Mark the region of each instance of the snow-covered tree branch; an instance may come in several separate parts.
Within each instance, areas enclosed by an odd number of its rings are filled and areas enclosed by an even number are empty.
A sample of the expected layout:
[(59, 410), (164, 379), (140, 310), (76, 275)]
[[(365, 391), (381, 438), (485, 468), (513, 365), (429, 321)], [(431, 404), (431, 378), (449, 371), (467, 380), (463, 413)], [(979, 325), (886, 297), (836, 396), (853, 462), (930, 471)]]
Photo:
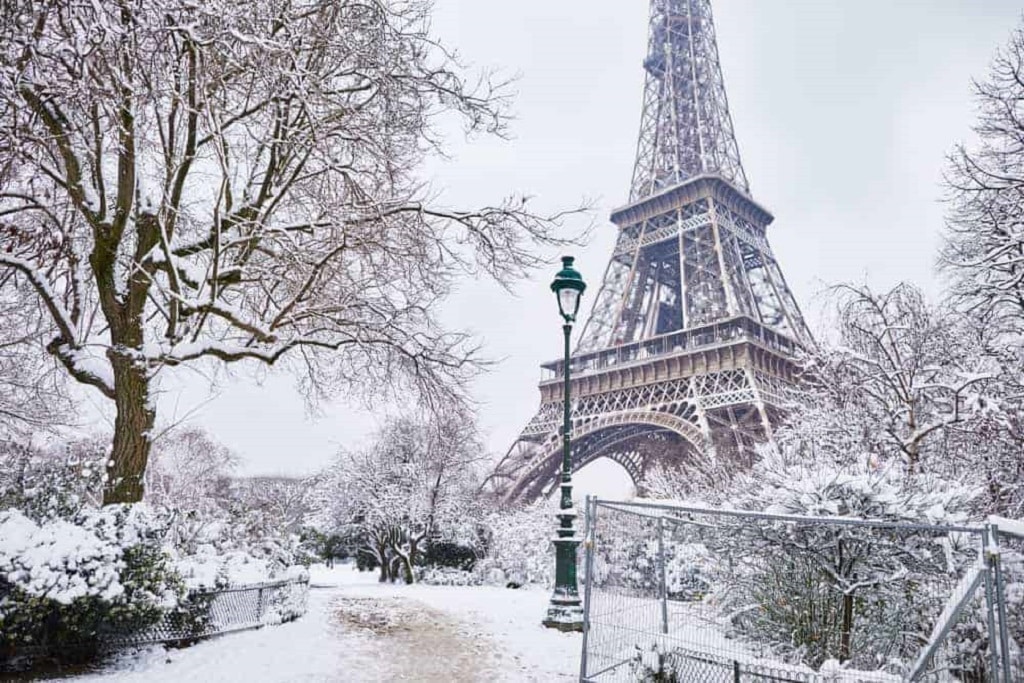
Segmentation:
[(484, 456), (471, 419), (456, 413), (434, 418), (399, 418), (388, 421), (378, 433), (371, 447), (362, 451), (344, 452), (320, 481), (313, 505), (317, 526), (329, 530), (348, 530), (361, 539), (364, 552), (370, 553), (381, 571), (381, 581), (398, 577), (410, 583), (415, 580), (413, 569), (425, 545), (448, 530), (468, 522), (469, 504), (475, 494), (477, 482), (477, 466)]
[(485, 275), (506, 286), (540, 263), (535, 246), (564, 244), (557, 230), (565, 215), (535, 213), (524, 197), (513, 196), (483, 208), (444, 207), (415, 175), (425, 155), (440, 150), (439, 120), (455, 117), (470, 132), (504, 134), (508, 91), (486, 74), (474, 81), (429, 33), (429, 3), (416, 0), (397, 2), (187, 2), (40, 3), (18, 0), (5, 6), (0, 29), (0, 283), (33, 291), (49, 351), (73, 379), (115, 401), (116, 417), (107, 503), (140, 500), (155, 418), (152, 384), (162, 368), (203, 361), (277, 363), (286, 357), (316, 391), (411, 392), (433, 403), (455, 399), (481, 361), (469, 336), (442, 328), (435, 309), (461, 274)]

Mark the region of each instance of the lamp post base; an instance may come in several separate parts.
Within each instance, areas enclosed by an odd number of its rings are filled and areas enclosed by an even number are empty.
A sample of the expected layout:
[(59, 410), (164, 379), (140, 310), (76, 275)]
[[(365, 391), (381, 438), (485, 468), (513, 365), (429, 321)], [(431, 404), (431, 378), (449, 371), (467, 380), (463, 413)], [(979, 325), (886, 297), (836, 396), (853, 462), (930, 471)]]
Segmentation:
[(568, 594), (556, 588), (549, 604), (547, 615), (542, 622), (543, 626), (556, 629), (563, 632), (583, 632), (584, 612), (579, 595)]

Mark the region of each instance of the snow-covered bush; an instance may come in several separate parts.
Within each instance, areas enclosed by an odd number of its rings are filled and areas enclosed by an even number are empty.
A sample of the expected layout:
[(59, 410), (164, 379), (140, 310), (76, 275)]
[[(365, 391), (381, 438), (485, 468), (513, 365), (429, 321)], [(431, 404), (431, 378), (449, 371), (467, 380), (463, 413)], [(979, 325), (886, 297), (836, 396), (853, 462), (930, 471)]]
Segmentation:
[(162, 547), (162, 529), (146, 508), (125, 506), (82, 511), (72, 520), (55, 519), (38, 523), (16, 510), (0, 511), (0, 663), (17, 656), (26, 647), (59, 658), (96, 655), (98, 642), (105, 636), (137, 633), (156, 623), (165, 613), (178, 609), (185, 587)]
[(219, 551), (211, 546), (204, 546), (196, 553), (178, 558), (175, 563), (177, 568), (189, 589), (216, 589), (243, 585), (256, 584), (279, 579), (286, 575), (288, 567), (265, 559), (256, 557), (244, 550)]
[(481, 585), (483, 581), (481, 575), (476, 572), (441, 566), (428, 566), (420, 569), (418, 581), (425, 584), (443, 586), (470, 586)]
[[(740, 632), (774, 646), (779, 654), (815, 667), (831, 658), (869, 669), (880, 665), (879, 661), (858, 659), (882, 652), (910, 657), (930, 630), (943, 596), (977, 552), (977, 538), (907, 529), (739, 519), (717, 534), (713, 551), (727, 553), (738, 560), (713, 580), (730, 587), (730, 602), (737, 611), (734, 621)], [(889, 522), (964, 523), (976, 490), (920, 473), (909, 477), (900, 468), (876, 469), (869, 464), (815, 463), (766, 447), (761, 462), (735, 482), (732, 499), (741, 508), (777, 514), (858, 517)]]
[(0, 509), (17, 509), (33, 520), (39, 522), (54, 519), (68, 519), (99, 498), (105, 473), (106, 453), (95, 443), (86, 441), (70, 444), (52, 451), (47, 451), (9, 442), (0, 442)]
[(304, 513), (304, 488), (300, 480), (277, 477), (238, 479), (232, 477), (238, 457), (208, 434), (196, 428), (173, 430), (155, 444), (152, 464), (147, 468), (146, 501), (168, 521), (167, 543), (190, 588), (213, 588), (275, 580), (300, 559), (299, 521)]
[(665, 575), (667, 599), (681, 601), (700, 601), (711, 588), (709, 573), (711, 564), (710, 553), (705, 545), (700, 543), (681, 543), (670, 539), (665, 545)]
[(423, 555), (422, 560), (423, 565), (430, 567), (447, 568), (459, 570), (465, 572), (472, 572), (478, 559), (478, 551), (474, 546), (448, 541), (430, 542)]
[(535, 584), (547, 587), (553, 586), (554, 572), (553, 552), (551, 540), (554, 535), (555, 523), (555, 508), (550, 501), (543, 500), (523, 509), (494, 511), (484, 517), (483, 524), (487, 532), (485, 556), (476, 563), (475, 570), (483, 583), (503, 586), (512, 583), (519, 585)]
[(1004, 537), (1004, 549), (1001, 558), (1004, 586), (1005, 611), (1007, 616), (1009, 634), (1013, 640), (1011, 647), (1014, 654), (1015, 669), (1009, 673), (1014, 680), (1024, 680), (1024, 539), (1018, 537), (1012, 540)]
[(307, 608), (309, 573), (305, 567), (299, 566), (293, 566), (280, 579), (292, 582), (268, 592), (268, 602), (261, 620), (262, 625), (268, 625), (284, 623), (298, 618), (305, 614)]

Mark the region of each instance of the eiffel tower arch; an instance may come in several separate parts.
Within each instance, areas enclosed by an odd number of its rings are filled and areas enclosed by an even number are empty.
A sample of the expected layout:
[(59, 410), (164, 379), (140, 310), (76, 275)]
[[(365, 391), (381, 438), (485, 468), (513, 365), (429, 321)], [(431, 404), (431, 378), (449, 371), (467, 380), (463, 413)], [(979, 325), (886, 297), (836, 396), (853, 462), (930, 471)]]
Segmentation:
[[(710, 0), (651, 0), (646, 73), (639, 139), (628, 204), (611, 214), (618, 236), (593, 307), (571, 359), (571, 451), (574, 471), (603, 456), (621, 464), (638, 485), (650, 464), (658, 462), (684, 470), (720, 465), (745, 467), (752, 461), (754, 444), (767, 440), (796, 381), (795, 354), (813, 341), (766, 237), (773, 216), (752, 198), (732, 126), (718, 57)], [(563, 360), (542, 364), (541, 407), (488, 479), (488, 485), (508, 502), (530, 501), (553, 491), (560, 465)]]

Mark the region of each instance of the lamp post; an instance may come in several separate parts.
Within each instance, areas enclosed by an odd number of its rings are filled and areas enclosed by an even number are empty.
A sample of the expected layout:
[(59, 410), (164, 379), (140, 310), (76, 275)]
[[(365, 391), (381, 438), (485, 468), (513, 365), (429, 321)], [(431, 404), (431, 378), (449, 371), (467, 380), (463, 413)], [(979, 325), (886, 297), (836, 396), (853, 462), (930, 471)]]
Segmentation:
[(570, 335), (578, 312), (581, 296), (586, 286), (579, 272), (573, 268), (574, 257), (564, 255), (561, 268), (550, 287), (557, 298), (560, 313), (563, 319), (564, 349), (563, 377), (564, 383), (564, 397), (562, 435), (563, 448), (560, 509), (556, 516), (559, 520), (554, 541), (556, 565), (555, 585), (543, 626), (564, 631), (583, 631), (583, 613), (577, 584), (576, 565), (577, 549), (580, 542), (576, 537), (573, 524), (577, 515), (572, 502), (570, 435)]

